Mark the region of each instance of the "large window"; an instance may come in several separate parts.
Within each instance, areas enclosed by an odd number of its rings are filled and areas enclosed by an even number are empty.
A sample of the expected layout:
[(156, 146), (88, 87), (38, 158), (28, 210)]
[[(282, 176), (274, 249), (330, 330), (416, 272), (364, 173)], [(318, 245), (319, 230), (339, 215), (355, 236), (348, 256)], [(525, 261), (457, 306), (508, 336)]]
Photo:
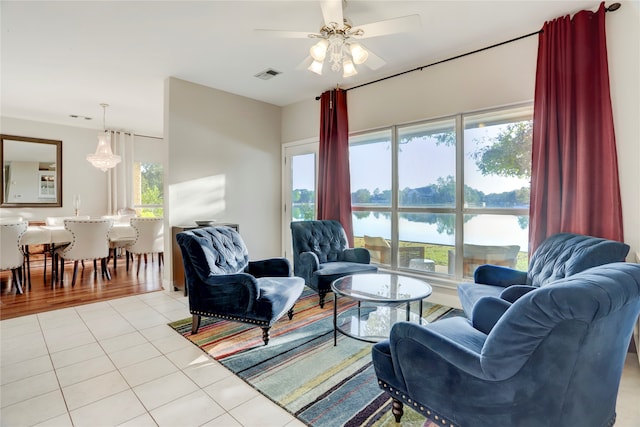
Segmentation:
[(135, 162), (134, 167), (133, 179), (134, 187), (134, 206), (138, 216), (147, 217), (163, 217), (163, 205), (164, 201), (163, 186), (163, 168), (161, 163)]
[(470, 278), (476, 266), (485, 263), (499, 264), (522, 269), (527, 267), (529, 186), (532, 116), (532, 106), (526, 106), (459, 115), (359, 134), (350, 137), (351, 186), (355, 245), (369, 248), (374, 262), (395, 269)]

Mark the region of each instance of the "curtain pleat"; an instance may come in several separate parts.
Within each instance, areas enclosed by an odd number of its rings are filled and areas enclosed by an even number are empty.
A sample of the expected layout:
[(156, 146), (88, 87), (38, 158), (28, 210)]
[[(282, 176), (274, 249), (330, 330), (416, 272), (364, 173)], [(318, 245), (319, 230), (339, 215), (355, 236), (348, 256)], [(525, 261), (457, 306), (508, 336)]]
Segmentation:
[(530, 218), (530, 254), (534, 251), (546, 237), (559, 232), (572, 232), (623, 241), (622, 214), (613, 116), (610, 98), (605, 28), (605, 6), (602, 2), (597, 12), (580, 11), (571, 19), (568, 15), (545, 23), (539, 38), (534, 105)]
[(321, 94), (321, 104), (319, 156), (318, 199), (317, 215), (318, 219), (327, 219), (338, 220), (342, 225), (347, 235), (349, 245), (353, 248), (353, 228), (352, 223), (348, 133), (347, 95), (345, 90), (335, 89)]
[(120, 209), (133, 207), (133, 179), (133, 155), (134, 151), (133, 140), (134, 136), (130, 133), (111, 131), (111, 140), (113, 153), (121, 156), (121, 162), (117, 164), (114, 168), (109, 170), (108, 187), (108, 211), (110, 215), (116, 215)]

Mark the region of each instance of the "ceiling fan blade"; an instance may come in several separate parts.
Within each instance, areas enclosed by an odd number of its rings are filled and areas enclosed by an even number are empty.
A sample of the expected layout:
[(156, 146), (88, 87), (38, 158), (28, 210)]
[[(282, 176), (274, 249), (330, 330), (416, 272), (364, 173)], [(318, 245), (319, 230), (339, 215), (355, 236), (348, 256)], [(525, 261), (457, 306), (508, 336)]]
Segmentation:
[(373, 70), (376, 70), (384, 66), (387, 62), (375, 54), (368, 48), (364, 46), (363, 46), (367, 51), (368, 52), (368, 56), (366, 61), (362, 64)]
[(421, 27), (421, 23), (420, 16), (416, 14), (402, 17), (394, 18), (367, 24), (360, 26), (354, 26), (354, 28), (363, 30), (364, 34), (363, 36), (359, 36), (359, 38), (371, 38), (395, 33), (410, 32), (417, 30)]
[(309, 38), (311, 33), (309, 32), (290, 31), (284, 30), (259, 29), (254, 29), (253, 31), (258, 32), (262, 36), (270, 37), (275, 38)]
[(313, 62), (313, 58), (312, 57), (308, 55), (306, 58), (296, 65), (295, 69), (298, 70), (304, 70), (308, 68), (311, 64)]
[(335, 22), (340, 28), (343, 24), (343, 17), (342, 0), (321, 0), (321, 7), (325, 25), (329, 25), (330, 23)]

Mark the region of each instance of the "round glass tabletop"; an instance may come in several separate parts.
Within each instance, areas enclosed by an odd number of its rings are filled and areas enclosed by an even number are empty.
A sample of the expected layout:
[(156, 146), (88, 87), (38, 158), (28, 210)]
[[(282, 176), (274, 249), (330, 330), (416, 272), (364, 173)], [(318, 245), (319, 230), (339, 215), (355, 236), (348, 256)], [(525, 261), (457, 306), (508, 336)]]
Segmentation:
[(363, 301), (381, 303), (394, 303), (421, 300), (431, 295), (432, 291), (432, 287), (425, 281), (411, 277), (398, 274), (374, 273), (376, 274), (359, 274), (342, 277), (334, 281), (331, 286), (334, 293), (359, 301)]

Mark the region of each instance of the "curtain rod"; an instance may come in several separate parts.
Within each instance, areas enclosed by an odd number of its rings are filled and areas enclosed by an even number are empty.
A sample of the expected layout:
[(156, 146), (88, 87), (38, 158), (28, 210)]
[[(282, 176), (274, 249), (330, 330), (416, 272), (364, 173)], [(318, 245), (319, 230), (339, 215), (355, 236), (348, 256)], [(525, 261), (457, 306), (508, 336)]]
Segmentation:
[[(443, 63), (457, 59), (477, 53), (497, 47), (542, 33), (542, 29), (534, 32), (501, 42), (452, 57), (402, 72), (375, 80), (370, 82), (365, 83), (343, 90), (347, 91), (383, 81), (392, 78), (416, 71), (420, 71), (426, 68)], [(621, 3), (612, 3), (609, 7), (605, 8), (606, 12), (612, 12), (617, 10), (621, 7)], [(321, 96), (318, 96), (314, 99), (319, 100)]]
[(134, 132), (133, 136), (140, 137), (150, 138), (155, 139), (163, 140), (164, 138), (152, 136), (136, 134)]

